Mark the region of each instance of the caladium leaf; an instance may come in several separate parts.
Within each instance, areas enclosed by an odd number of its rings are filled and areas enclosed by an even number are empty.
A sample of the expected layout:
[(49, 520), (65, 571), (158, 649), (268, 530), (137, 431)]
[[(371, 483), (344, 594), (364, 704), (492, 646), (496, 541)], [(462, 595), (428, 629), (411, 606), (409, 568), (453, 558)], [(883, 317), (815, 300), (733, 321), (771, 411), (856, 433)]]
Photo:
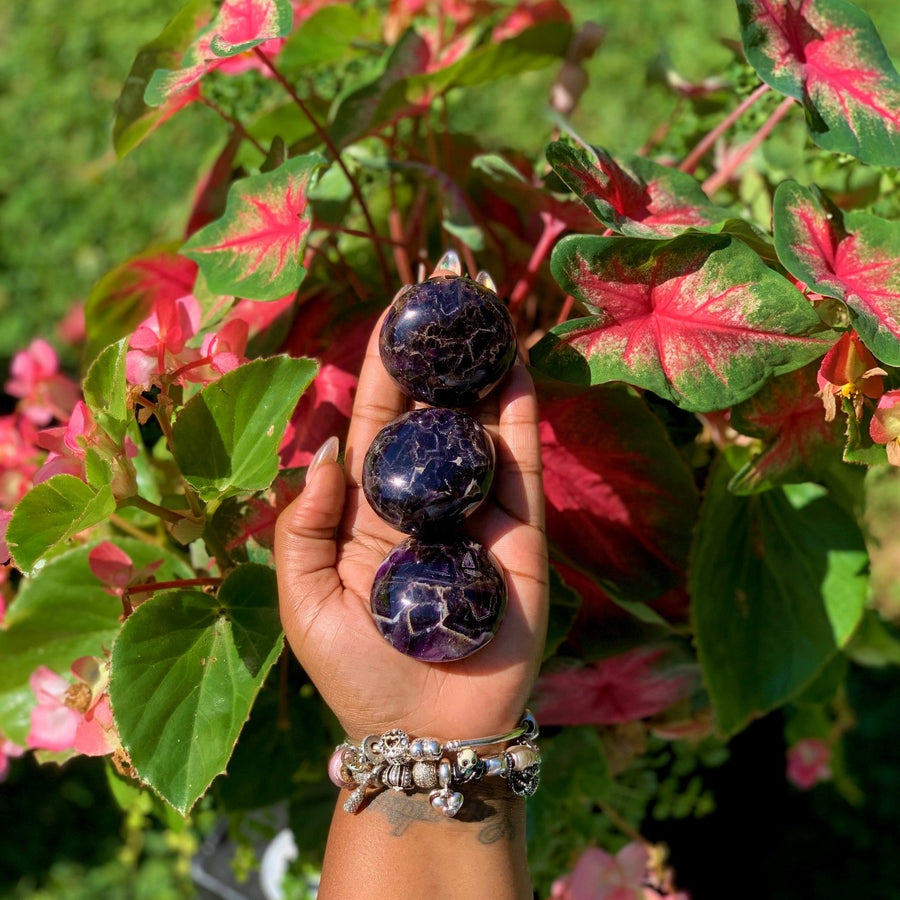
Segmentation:
[(186, 50), (178, 68), (173, 70), (162, 68), (155, 70), (146, 87), (143, 100), (153, 108), (173, 101), (180, 95), (193, 89), (206, 73), (222, 66), (229, 58), (250, 50), (268, 41), (286, 37), (290, 33), (293, 15), (290, 0), (224, 0), (212, 22), (199, 30), (195, 39)]
[(558, 283), (594, 314), (556, 326), (532, 350), (532, 363), (541, 371), (566, 381), (597, 384), (617, 380), (648, 389), (686, 409), (700, 412), (726, 408), (749, 397), (771, 377), (795, 369), (826, 352), (837, 337), (825, 329), (811, 305), (793, 285), (769, 268), (744, 243), (730, 235), (683, 235), (668, 242), (577, 235), (564, 238), (555, 247), (550, 265)]
[(325, 161), (319, 154), (309, 154), (289, 160), (274, 171), (247, 177), (233, 184), (229, 192), (224, 215), (195, 233), (184, 245), (181, 252), (198, 263), (210, 290), (215, 293), (259, 300), (277, 300), (297, 288), (305, 275), (302, 256), (311, 225), (308, 196), (311, 179)]
[(766, 84), (804, 104), (809, 132), (819, 147), (849, 153), (872, 165), (900, 165), (900, 77), (892, 64), (868, 14), (845, 0), (737, 0), (743, 46), (748, 60)]
[(629, 236), (662, 239), (676, 236), (690, 229), (714, 229), (731, 216), (728, 211), (711, 203), (696, 180), (690, 175), (637, 156), (617, 161), (604, 148), (594, 147), (592, 155), (582, 148), (561, 142), (553, 142), (546, 148), (547, 159), (556, 172), (604, 225), (616, 232)]
[(774, 230), (776, 250), (781, 261), (791, 274), (819, 293), (842, 300), (847, 304), (853, 324), (865, 344), (877, 358), (891, 365), (900, 365), (900, 222), (891, 222), (870, 214), (858, 212), (843, 213), (816, 187), (808, 189), (791, 180), (779, 185), (774, 198)]
[(85, 306), (87, 341), (84, 360), (89, 363), (105, 347), (131, 334), (140, 322), (149, 315), (155, 303), (177, 299), (191, 293), (196, 279), (197, 263), (177, 254), (177, 245), (165, 245), (145, 252), (126, 261), (104, 276), (92, 289)]
[(116, 105), (116, 116), (113, 128), (113, 142), (117, 155), (121, 158), (140, 143), (145, 137), (180, 109), (197, 98), (198, 94), (186, 92), (164, 103), (149, 105), (143, 98), (155, 70), (178, 66), (199, 29), (212, 19), (214, 0), (190, 0), (167, 25), (157, 38), (140, 48), (125, 82)]
[(660, 424), (640, 399), (618, 385), (580, 389), (539, 378), (540, 425), (548, 536), (554, 558), (583, 572), (614, 596), (632, 601), (652, 601), (683, 581), (698, 502), (694, 481)]
[(265, 566), (245, 565), (232, 570), (215, 597), (199, 591), (177, 590), (162, 592), (137, 608), (123, 626), (111, 651), (110, 698), (119, 733), (139, 777), (184, 816), (226, 765), (259, 690), (282, 647), (274, 571)]
[(719, 730), (726, 736), (798, 695), (850, 639), (866, 607), (868, 559), (865, 542), (854, 517), (831, 500), (820, 486), (807, 484), (785, 486), (746, 497), (736, 497), (726, 489), (733, 471), (721, 460), (710, 475), (695, 537), (690, 576), (694, 633), (704, 678), (712, 700)]
[(739, 494), (749, 493), (778, 484), (819, 480), (829, 460), (840, 460), (842, 445), (842, 424), (836, 420), (826, 421), (822, 400), (817, 395), (818, 387), (816, 376), (818, 364), (814, 363), (772, 380), (750, 398), (732, 409), (730, 423), (739, 433), (763, 440), (764, 449), (738, 472), (729, 484), (730, 491)]

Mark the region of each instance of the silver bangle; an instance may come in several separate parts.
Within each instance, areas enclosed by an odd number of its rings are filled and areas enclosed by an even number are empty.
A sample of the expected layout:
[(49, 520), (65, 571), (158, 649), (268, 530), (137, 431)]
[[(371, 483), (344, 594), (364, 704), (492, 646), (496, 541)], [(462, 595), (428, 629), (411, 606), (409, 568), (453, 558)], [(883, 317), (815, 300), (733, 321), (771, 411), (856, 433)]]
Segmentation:
[[(411, 738), (401, 729), (392, 729), (380, 735), (369, 735), (359, 742), (346, 739), (336, 748), (329, 764), (329, 777), (338, 786), (352, 791), (342, 808), (351, 813), (357, 813), (370, 798), (386, 788), (407, 793), (428, 789), (431, 807), (448, 817), (455, 816), (464, 802), (462, 793), (454, 788), (482, 778), (496, 776), (502, 777), (516, 796), (526, 797), (534, 794), (539, 784), (541, 759), (540, 751), (534, 742), (540, 731), (531, 711), (526, 710), (518, 726), (507, 733), (484, 738), (458, 739), (442, 742), (433, 738)], [(496, 753), (480, 756), (476, 749), (501, 744), (507, 745)]]

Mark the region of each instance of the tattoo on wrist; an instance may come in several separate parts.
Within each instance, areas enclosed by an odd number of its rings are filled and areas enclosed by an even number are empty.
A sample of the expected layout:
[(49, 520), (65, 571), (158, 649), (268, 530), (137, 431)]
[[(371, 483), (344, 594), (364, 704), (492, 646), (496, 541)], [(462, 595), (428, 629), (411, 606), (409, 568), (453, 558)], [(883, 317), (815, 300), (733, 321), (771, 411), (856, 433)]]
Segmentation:
[[(477, 840), (483, 844), (491, 844), (504, 839), (513, 840), (517, 833), (515, 806), (524, 802), (520, 800), (513, 801), (492, 791), (476, 792), (470, 791), (455, 818), (456, 822), (481, 825), (477, 832)], [(432, 807), (426, 795), (387, 791), (372, 798), (370, 802), (370, 812), (377, 812), (389, 822), (392, 836), (401, 837), (414, 822), (437, 824), (445, 830), (448, 826), (448, 819)]]

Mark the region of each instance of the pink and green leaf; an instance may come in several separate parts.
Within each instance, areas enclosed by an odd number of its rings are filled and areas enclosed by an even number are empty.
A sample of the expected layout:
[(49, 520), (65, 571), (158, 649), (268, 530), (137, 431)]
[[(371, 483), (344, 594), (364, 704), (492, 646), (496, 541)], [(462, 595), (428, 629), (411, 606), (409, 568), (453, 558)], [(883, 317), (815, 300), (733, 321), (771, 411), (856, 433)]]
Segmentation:
[(198, 263), (210, 290), (221, 295), (232, 295), (254, 300), (275, 300), (298, 288), (305, 274), (302, 256), (311, 225), (308, 192), (312, 179), (325, 160), (316, 153), (290, 159), (274, 171), (248, 177), (233, 184), (229, 192), (224, 215), (195, 233), (184, 245), (181, 252)]
[(601, 386), (585, 389), (539, 378), (538, 389), (548, 537), (554, 559), (583, 572), (617, 598), (651, 602), (683, 582), (698, 499), (693, 479), (660, 423), (641, 400), (620, 386)]
[(753, 396), (731, 410), (730, 425), (742, 434), (761, 439), (763, 446), (762, 452), (747, 463), (730, 482), (729, 489), (736, 494), (750, 493), (778, 484), (820, 480), (826, 454), (832, 459), (840, 458), (843, 441), (841, 422), (834, 420), (826, 422), (822, 401), (817, 395), (818, 387), (816, 379), (817, 365), (814, 363), (772, 380)]
[(782, 263), (792, 275), (804, 282), (814, 291), (847, 303), (853, 324), (865, 344), (878, 359), (890, 365), (900, 365), (900, 223), (888, 221), (867, 213), (843, 213), (817, 188), (808, 189), (792, 181), (780, 184), (774, 198), (774, 230), (776, 251)]
[(766, 84), (804, 104), (809, 131), (817, 145), (833, 151), (849, 153), (872, 165), (900, 165), (900, 79), (868, 15), (846, 0), (737, 0), (743, 45), (748, 60)]
[(546, 148), (547, 159), (559, 176), (581, 199), (599, 221), (614, 231), (628, 236), (661, 239), (670, 238), (690, 230), (717, 230), (731, 215), (728, 211), (711, 203), (696, 180), (690, 175), (637, 156), (617, 161), (603, 148), (593, 148), (592, 155), (582, 148), (561, 142), (554, 142)]
[(550, 266), (560, 286), (585, 306), (592, 315), (555, 326), (532, 350), (532, 363), (543, 372), (569, 382), (598, 384), (617, 380), (648, 389), (688, 410), (700, 412), (726, 408), (749, 397), (771, 377), (796, 369), (826, 352), (837, 337), (825, 329), (809, 302), (791, 283), (767, 267), (753, 251), (733, 236), (690, 234), (666, 242), (578, 235), (561, 239), (554, 251)]
[(143, 141), (145, 137), (179, 110), (200, 96), (195, 92), (186, 92), (179, 96), (153, 104), (145, 100), (145, 94), (156, 70), (166, 70), (180, 66), (183, 57), (201, 28), (209, 22), (213, 14), (214, 3), (210, 0), (190, 0), (171, 20), (157, 38), (140, 48), (124, 84), (116, 105), (116, 114), (113, 130), (113, 142), (117, 155), (121, 158)]
[(199, 96), (194, 89), (205, 74), (221, 66), (229, 58), (247, 52), (269, 40), (286, 37), (290, 32), (292, 21), (292, 11), (289, 0), (225, 0), (215, 17), (208, 25), (195, 30), (194, 39), (174, 68), (157, 67), (146, 83), (143, 100), (151, 108), (174, 102), (188, 91), (194, 100)]

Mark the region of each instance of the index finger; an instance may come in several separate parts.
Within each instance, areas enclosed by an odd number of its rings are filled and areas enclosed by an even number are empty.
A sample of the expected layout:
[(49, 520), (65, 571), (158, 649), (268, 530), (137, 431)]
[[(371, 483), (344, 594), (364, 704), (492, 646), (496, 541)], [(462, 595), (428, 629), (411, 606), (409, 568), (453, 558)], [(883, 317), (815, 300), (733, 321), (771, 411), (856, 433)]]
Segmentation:
[(365, 357), (360, 373), (359, 382), (353, 407), (345, 455), (345, 468), (351, 481), (356, 484), (361, 483), (365, 453), (379, 431), (407, 409), (407, 398), (385, 369), (380, 357), (378, 341), (381, 327), (388, 310), (384, 311), (374, 328), (368, 343)]

